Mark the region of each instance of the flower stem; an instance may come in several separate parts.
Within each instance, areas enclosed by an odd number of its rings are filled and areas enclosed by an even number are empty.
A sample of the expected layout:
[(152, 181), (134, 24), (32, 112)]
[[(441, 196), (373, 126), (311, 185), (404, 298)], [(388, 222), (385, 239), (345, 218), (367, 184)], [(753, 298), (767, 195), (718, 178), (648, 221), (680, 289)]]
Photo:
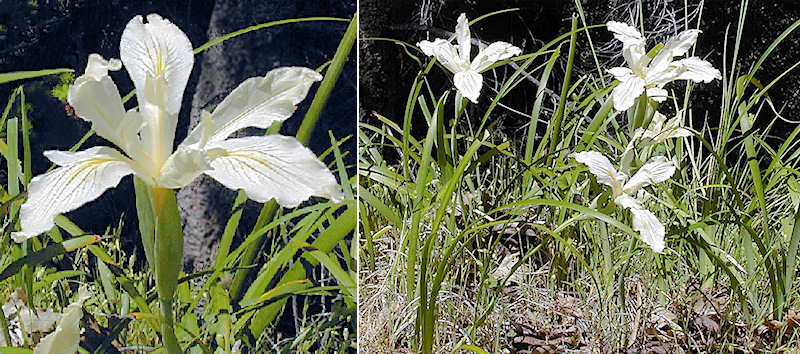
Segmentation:
[(162, 341), (169, 354), (179, 354), (183, 352), (178, 343), (178, 341), (174, 331), (174, 324), (173, 305), (172, 296), (168, 297), (163, 297), (159, 296), (159, 299), (161, 310), (160, 324), (162, 333)]

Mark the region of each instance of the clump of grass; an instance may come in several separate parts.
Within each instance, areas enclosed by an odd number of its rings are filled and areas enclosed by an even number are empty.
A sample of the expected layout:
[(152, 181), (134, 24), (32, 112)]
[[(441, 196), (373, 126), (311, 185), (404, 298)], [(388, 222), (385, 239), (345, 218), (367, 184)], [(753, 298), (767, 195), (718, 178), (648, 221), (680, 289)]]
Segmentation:
[[(613, 112), (609, 93), (615, 84), (604, 72), (559, 80), (549, 77), (555, 62), (572, 57), (579, 36), (593, 36), (593, 27), (577, 27), (538, 50), (515, 59), (515, 72), (498, 82), (498, 91), (479, 105), (459, 110), (466, 102), (454, 102), (450, 92), (437, 92), (426, 76), (432, 70), (440, 70), (432, 60), (425, 65), (414, 46), (394, 39), (421, 67), (409, 90), (404, 117), (380, 116), (360, 124), (360, 196), (362, 203), (362, 318), (373, 328), (360, 338), (364, 350), (452, 351), (497, 352), (513, 346), (522, 349), (566, 350), (769, 351), (783, 350), (799, 344), (793, 320), (798, 300), (797, 268), (800, 237), (797, 128), (777, 144), (766, 142), (777, 116), (766, 99), (766, 92), (783, 77), (752, 79), (771, 52), (800, 26), (798, 20), (768, 46), (758, 62), (747, 66), (737, 61), (741, 30), (746, 23), (747, 0), (742, 2), (736, 33), (724, 48), (726, 63), (716, 63), (723, 75), (719, 125), (706, 120), (711, 107), (692, 106), (692, 84), (672, 87), (671, 99), (661, 105), (686, 113), (686, 122), (705, 122), (693, 128), (699, 133), (648, 148), (634, 166), (640, 166), (646, 156), (665, 156), (679, 163), (675, 176), (664, 184), (646, 189), (651, 196), (646, 205), (666, 227), (666, 251), (658, 255), (640, 241), (628, 215), (615, 210), (606, 191), (571, 157), (574, 152), (596, 150), (613, 157), (622, 154), (635, 127), (646, 127), (659, 105), (644, 98), (628, 112)], [(541, 84), (526, 128), (520, 132), (501, 131), (494, 123), (505, 95), (522, 83), (524, 77), (538, 78)], [(424, 138), (410, 135), (410, 125), (422, 121), (428, 130)], [(509, 253), (519, 259), (498, 272)], [(543, 94), (545, 87), (560, 93), (558, 101)], [(522, 268), (535, 275), (511, 281)], [(510, 339), (492, 328), (512, 328)], [(566, 74), (574, 70), (567, 59)]]

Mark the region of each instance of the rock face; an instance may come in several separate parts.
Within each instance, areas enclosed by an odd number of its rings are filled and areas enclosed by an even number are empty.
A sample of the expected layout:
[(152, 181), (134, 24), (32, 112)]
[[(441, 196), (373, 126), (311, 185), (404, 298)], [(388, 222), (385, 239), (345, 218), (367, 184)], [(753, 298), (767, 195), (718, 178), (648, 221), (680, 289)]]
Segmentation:
[[(212, 110), (232, 90), (245, 79), (255, 76), (262, 76), (271, 69), (283, 66), (300, 66), (316, 68), (332, 58), (348, 23), (325, 21), (283, 25), (253, 32), (227, 41), (198, 57), (197, 65), (200, 69), (199, 80), (192, 100), (191, 127), (199, 123), (201, 109)], [(197, 269), (204, 267), (212, 258), (236, 193), (225, 188), (208, 177), (201, 177), (178, 193), (178, 201), (184, 218), (185, 248), (185, 265)], [(342, 0), (314, 1), (265, 1), (251, 0), (243, 1), (217, 0), (210, 19), (207, 37), (214, 38), (256, 24), (285, 19), (317, 16), (350, 18), (355, 11), (355, 2)], [(355, 59), (353, 54), (345, 67), (313, 134), (309, 146), (317, 155), (330, 146), (329, 129), (339, 139), (355, 133)], [(316, 90), (317, 84), (293, 117), (284, 123), (281, 133), (294, 135)], [(246, 206), (242, 223), (245, 231), (254, 221), (262, 205), (251, 203)], [(344, 146), (344, 151), (351, 151), (349, 163), (354, 163), (355, 146), (351, 138), (351, 144)]]

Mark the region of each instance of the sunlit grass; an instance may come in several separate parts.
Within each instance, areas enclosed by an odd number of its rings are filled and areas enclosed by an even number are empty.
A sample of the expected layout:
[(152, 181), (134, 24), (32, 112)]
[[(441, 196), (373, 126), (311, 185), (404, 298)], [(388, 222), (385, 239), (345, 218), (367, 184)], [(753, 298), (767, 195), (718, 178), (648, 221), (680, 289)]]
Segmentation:
[[(797, 128), (777, 145), (764, 141), (777, 117), (766, 102), (766, 91), (781, 79), (758, 77), (757, 69), (780, 43), (795, 34), (799, 20), (773, 41), (755, 65), (746, 67), (737, 62), (742, 27), (747, 25), (745, 0), (736, 33), (723, 49), (726, 63), (713, 63), (723, 74), (719, 125), (692, 126), (698, 135), (671, 140), (642, 150), (634, 166), (638, 167), (650, 156), (664, 156), (679, 163), (676, 174), (666, 183), (649, 187), (647, 206), (666, 227), (666, 249), (662, 255), (652, 252), (632, 229), (629, 215), (608, 206), (608, 192), (571, 156), (576, 151), (597, 150), (610, 157), (621, 155), (635, 127), (649, 122), (658, 105), (643, 99), (627, 112), (616, 113), (610, 106), (610, 90), (615, 83), (609, 75), (552, 79), (551, 74), (556, 59), (568, 63), (565, 73), (571, 73), (575, 38), (606, 30), (578, 26), (533, 53), (523, 53), (514, 72), (500, 80), (497, 93), (482, 98), (479, 109), (453, 110), (466, 102), (454, 102), (452, 91), (438, 92), (428, 80), (430, 70), (444, 70), (431, 61), (409, 85), (409, 97), (393, 99), (406, 107), (403, 117), (383, 117), (379, 113), (359, 125), (362, 253), (360, 315), (368, 329), (362, 332), (362, 349), (434, 352), (464, 350), (496, 352), (510, 346), (613, 350), (659, 346), (669, 352), (673, 345), (692, 350), (742, 350), (773, 351), (797, 346), (798, 339), (787, 316), (798, 310), (797, 253), (800, 240)], [(504, 109), (499, 102), (526, 77), (534, 77), (564, 98), (555, 102), (538, 91), (526, 130), (521, 134), (495, 129), (495, 117)], [(667, 86), (672, 97), (662, 104), (662, 109), (687, 112), (685, 122), (702, 122), (711, 108), (692, 105), (692, 84)], [(392, 38), (417, 62), (426, 63), (415, 46)], [(417, 138), (409, 133), (412, 122), (426, 122), (427, 135)], [(512, 254), (519, 258), (498, 271), (505, 257)]]

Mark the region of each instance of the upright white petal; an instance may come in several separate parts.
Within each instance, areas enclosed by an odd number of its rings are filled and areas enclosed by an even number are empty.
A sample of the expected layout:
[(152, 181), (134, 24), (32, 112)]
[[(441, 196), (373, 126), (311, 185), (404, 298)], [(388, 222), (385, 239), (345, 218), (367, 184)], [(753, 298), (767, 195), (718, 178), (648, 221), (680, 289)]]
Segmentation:
[(61, 166), (45, 174), (34, 177), (31, 181), (28, 188), (28, 199), (22, 206), (20, 210), (21, 231), (12, 233), (13, 240), (20, 242), (49, 230), (54, 226), (54, 218), (59, 214), (73, 210), (97, 198), (106, 190), (117, 185), (122, 177), (134, 172), (129, 163), (129, 159), (125, 157), (116, 150), (108, 147), (94, 147), (80, 152), (46, 151), (45, 156), (55, 163)]
[(312, 196), (324, 197), (339, 203), (343, 198), (342, 192), (330, 170), (309, 150), (292, 137), (269, 135), (231, 139), (209, 144), (209, 148), (220, 150), (211, 161), (212, 170), (205, 172), (210, 176), (230, 189), (243, 189), (250, 199), (263, 203), (274, 198), (283, 207), (295, 207)]
[(521, 54), (521, 49), (509, 43), (499, 41), (490, 44), (488, 47), (482, 49), (477, 55), (470, 65), (470, 69), (480, 72), (484, 70), (493, 64), (498, 61), (507, 59)]
[(623, 186), (623, 192), (627, 194), (633, 194), (641, 188), (645, 186), (666, 181), (668, 179), (674, 174), (676, 168), (673, 162), (668, 160), (663, 156), (659, 156), (652, 158), (635, 173)]
[(614, 21), (609, 21), (606, 25), (608, 30), (611, 31), (616, 39), (623, 43), (623, 46), (640, 45), (644, 44), (645, 40), (641, 33), (636, 29), (628, 24)]
[(455, 46), (452, 45), (449, 41), (442, 39), (437, 39), (433, 42), (425, 41), (418, 42), (417, 44), (426, 55), (435, 57), (443, 66), (453, 73), (465, 70), (469, 67), (469, 61), (462, 60)]
[(612, 97), (615, 110), (619, 111), (623, 111), (633, 106), (635, 101), (645, 90), (645, 81), (641, 78), (637, 76), (631, 76), (625, 81), (620, 82), (612, 91)]
[(311, 69), (299, 67), (282, 67), (270, 71), (263, 77), (256, 77), (245, 80), (224, 99), (214, 110), (210, 117), (210, 121), (199, 125), (190, 133), (181, 145), (186, 146), (223, 140), (238, 130), (248, 127), (267, 128), (275, 122), (284, 120), (290, 117), (296, 109), (298, 104), (305, 98), (311, 86), (323, 78), (320, 74)]
[(654, 214), (648, 210), (643, 208), (634, 198), (627, 194), (623, 194), (615, 198), (615, 203), (631, 211), (632, 215), (633, 229), (639, 232), (641, 238), (644, 243), (651, 247), (652, 250), (657, 253), (662, 253), (665, 246), (664, 238), (666, 233), (664, 225), (660, 222)]
[(73, 107), (77, 116), (92, 123), (92, 129), (100, 136), (125, 149), (132, 148), (138, 139), (137, 134), (142, 122), (138, 115), (128, 115), (125, 111), (116, 85), (108, 75), (108, 70), (119, 70), (122, 64), (116, 59), (105, 60), (99, 54), (91, 54), (84, 74), (76, 79), (74, 83), (69, 87), (67, 98), (68, 103)]
[[(43, 338), (34, 349), (34, 354), (73, 354), (77, 352), (80, 340), (80, 321), (83, 316), (82, 304), (86, 297), (81, 294), (76, 301), (70, 304), (64, 312), (63, 316), (55, 330)], [(83, 287), (80, 291), (86, 291)]]
[(468, 71), (458, 72), (454, 74), (454, 86), (461, 92), (463, 96), (467, 98), (474, 103), (476, 103), (482, 87), (482, 76), (477, 71), (469, 70)]
[(123, 32), (120, 44), (121, 59), (134, 82), (141, 105), (142, 96), (148, 76), (156, 78), (164, 74), (168, 88), (166, 100), (166, 111), (170, 114), (175, 114), (179, 111), (184, 90), (193, 66), (194, 56), (191, 43), (185, 34), (176, 26), (169, 21), (156, 14), (149, 14), (147, 18), (148, 23), (143, 23), (142, 16), (135, 16), (127, 25)]
[(589, 167), (589, 171), (594, 175), (599, 183), (610, 186), (615, 190), (615, 194), (618, 194), (621, 185), (625, 180), (627, 176), (623, 173), (618, 172), (604, 155), (596, 151), (585, 151), (583, 152), (575, 153), (574, 156), (577, 161)]
[(694, 30), (686, 30), (669, 40), (662, 49), (653, 59), (650, 64), (651, 70), (658, 71), (664, 70), (672, 62), (673, 58), (685, 55), (688, 51), (695, 43), (701, 31), (692, 29)]
[(646, 74), (647, 68), (649, 64), (651, 59), (647, 54), (644, 44), (638, 44), (623, 48), (623, 56), (626, 62), (629, 66), (635, 75), (642, 77)]
[(156, 182), (156, 184), (162, 187), (175, 189), (184, 187), (201, 174), (212, 169), (211, 164), (211, 155), (212, 151), (185, 146), (181, 146), (169, 157), (162, 167), (161, 173)]
[(119, 60), (114, 58), (107, 60), (98, 54), (93, 53), (89, 55), (86, 68), (83, 76), (90, 78), (96, 81), (100, 81), (104, 77), (108, 76), (108, 71), (116, 71), (120, 70), (122, 64)]
[(652, 144), (657, 144), (671, 138), (691, 136), (692, 132), (682, 126), (682, 112), (680, 112), (674, 117), (667, 121), (665, 116), (659, 112), (656, 112), (646, 131), (643, 132), (642, 137), (649, 140), (647, 143)]
[(456, 38), (458, 45), (459, 55), (462, 61), (466, 62), (470, 62), (471, 36), (469, 26), (469, 22), (464, 12), (457, 18), (456, 33)]

